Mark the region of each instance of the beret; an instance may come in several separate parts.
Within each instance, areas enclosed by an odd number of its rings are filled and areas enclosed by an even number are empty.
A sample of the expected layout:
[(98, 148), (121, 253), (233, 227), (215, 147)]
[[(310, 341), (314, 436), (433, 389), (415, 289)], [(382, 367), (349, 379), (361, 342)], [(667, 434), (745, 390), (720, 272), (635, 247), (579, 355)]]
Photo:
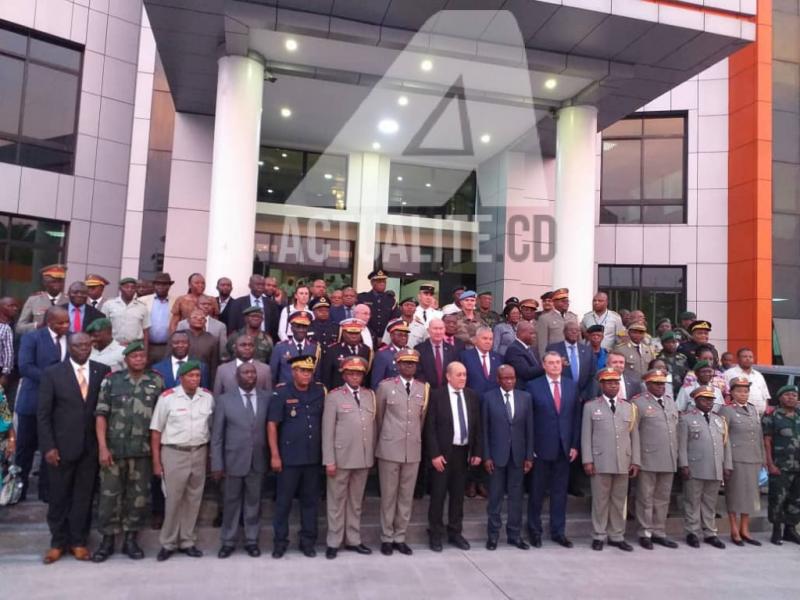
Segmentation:
[(86, 333), (90, 333), (103, 330), (112, 328), (112, 324), (109, 318), (100, 318), (91, 322), (90, 324), (86, 326), (85, 331)]
[(141, 351), (145, 350), (144, 342), (140, 339), (132, 341), (128, 344), (122, 352), (123, 356), (127, 356), (134, 352)]
[(181, 365), (178, 370), (177, 374), (180, 376), (184, 375), (194, 370), (201, 370), (201, 365), (200, 361), (194, 360), (189, 360)]

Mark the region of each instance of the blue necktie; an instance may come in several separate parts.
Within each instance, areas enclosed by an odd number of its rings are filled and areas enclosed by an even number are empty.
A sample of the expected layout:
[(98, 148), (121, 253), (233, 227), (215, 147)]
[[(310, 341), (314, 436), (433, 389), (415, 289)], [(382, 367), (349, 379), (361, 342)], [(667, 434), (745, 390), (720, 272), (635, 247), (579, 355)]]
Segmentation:
[(573, 380), (577, 382), (579, 375), (579, 366), (577, 357), (574, 345), (570, 345), (568, 349), (570, 366)]
[(461, 439), (461, 445), (466, 445), (468, 437), (467, 432), (467, 425), (466, 420), (464, 403), (463, 398), (460, 391), (458, 390), (455, 392), (457, 396), (458, 416), (460, 429)]

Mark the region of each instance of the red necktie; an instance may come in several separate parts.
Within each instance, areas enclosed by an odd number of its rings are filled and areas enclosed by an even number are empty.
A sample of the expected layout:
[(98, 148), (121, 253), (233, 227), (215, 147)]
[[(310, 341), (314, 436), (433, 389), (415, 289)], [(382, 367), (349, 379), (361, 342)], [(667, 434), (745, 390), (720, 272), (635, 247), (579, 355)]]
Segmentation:
[(81, 332), (82, 330), (81, 316), (79, 308), (76, 307), (74, 310), (73, 327), (73, 332), (76, 333)]
[(482, 354), (482, 359), (484, 374), (487, 379), (489, 378), (489, 367), (487, 363), (487, 354), (483, 353), (485, 354)]
[(442, 357), (439, 344), (434, 346), (435, 354), (435, 365), (437, 380), (437, 386), (441, 386), (443, 383), (443, 364)]
[(553, 391), (554, 403), (556, 412), (560, 414), (561, 402), (560, 385), (558, 381), (553, 381)]

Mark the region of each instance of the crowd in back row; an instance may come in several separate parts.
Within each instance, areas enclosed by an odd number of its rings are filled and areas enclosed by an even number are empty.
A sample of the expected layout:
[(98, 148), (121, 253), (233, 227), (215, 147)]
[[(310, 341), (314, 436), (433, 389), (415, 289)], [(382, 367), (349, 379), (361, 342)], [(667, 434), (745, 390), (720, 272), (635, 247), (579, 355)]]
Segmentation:
[[(591, 481), (596, 550), (605, 542), (630, 550), (622, 537), (628, 477), (639, 475), (638, 515), (642, 547), (673, 544), (662, 531), (666, 505), (678, 457), (678, 413), (684, 413), (682, 443), (687, 479), (727, 480), (732, 465), (729, 431), (746, 435), (775, 478), (782, 473), (769, 442), (764, 459), (760, 420), (770, 395), (748, 348), (740, 349), (733, 364), (708, 341), (711, 324), (685, 312), (675, 330), (666, 318), (657, 323), (658, 336), (650, 336), (643, 312), (614, 313), (602, 292), (593, 297), (593, 310), (580, 319), (569, 311), (568, 289), (559, 289), (534, 299), (507, 298), (501, 314), (494, 312), (492, 294), (456, 289), (452, 303), (438, 309), (433, 286), (421, 285), (417, 297), (396, 301), (381, 270), (370, 274), (371, 290), (357, 294), (351, 287), (328, 294), (323, 280), (297, 288), (288, 303), (273, 279), (252, 275), (247, 296), (231, 298), (232, 283), (224, 277), (217, 282), (218, 297), (206, 296), (203, 276), (191, 275), (188, 293), (173, 299), (169, 274), (156, 275), (151, 295), (132, 277), (120, 280), (118, 298), (103, 299), (104, 278), (94, 275), (71, 285), (63, 298), (65, 268), (56, 264), (42, 270), (45, 290), (28, 299), (17, 319), (14, 300), (0, 299), (3, 385), (16, 391), (17, 432), (9, 428), (2, 441), (21, 468), (25, 491), (35, 451), (40, 448), (48, 466), (40, 468), (39, 497), (51, 503), (53, 537), (52, 562), (66, 546), (79, 548), (76, 556), (87, 558), (85, 533), (70, 531), (68, 490), (80, 490), (80, 503), (92, 498), (88, 467), (64, 473), (54, 429), (58, 393), (79, 393), (87, 407), (93, 390), (101, 399), (87, 434), (100, 466), (103, 543), (94, 556), (101, 563), (113, 550), (113, 534), (126, 531), (125, 552), (135, 558), (142, 554), (135, 537), (143, 516), (126, 523), (120, 516), (120, 494), (128, 494), (122, 506), (150, 506), (155, 515), (166, 515), (160, 559), (179, 549), (196, 556), (193, 521), (202, 495), (208, 441), (219, 434), (217, 464), (243, 458), (227, 454), (261, 418), (265, 452), (253, 449), (235, 477), (228, 468), (213, 469), (216, 479), (223, 478), (223, 556), (230, 555), (244, 497), (246, 549), (255, 556), (258, 514), (252, 499), (267, 463), (280, 473), (274, 556), (286, 551), (288, 508), (296, 491), (310, 502), (321, 464), (328, 474), (329, 558), (344, 540), (347, 548), (366, 553), (357, 531), (360, 503), (373, 455), (378, 457), (382, 501), (383, 553), (410, 552), (403, 539), (414, 487), (431, 491), (431, 548), (440, 550), (444, 533), (456, 547), (469, 547), (461, 534), (459, 495), (489, 497), (489, 546), (496, 547), (501, 503), (508, 493), (510, 543), (527, 548), (521, 536), (522, 476), (532, 470), (528, 523), (531, 542), (541, 546), (541, 500), (550, 490), (552, 539), (565, 546), (564, 517), (567, 483), (580, 494), (581, 471), (569, 468), (582, 462)], [(747, 516), (758, 508), (757, 470), (738, 468), (731, 521), (733, 542), (751, 541)], [(708, 514), (713, 487), (686, 483), (688, 540), (700, 532), (713, 545), (721, 545)], [(776, 481), (770, 516), (785, 539), (800, 541), (795, 531), (798, 496), (792, 479)], [(380, 461), (381, 427), (400, 395), (405, 397), (395, 435), (415, 447)], [(115, 436), (108, 419), (115, 393), (122, 398), (119, 437), (131, 461), (114, 460), (105, 439)], [(228, 441), (223, 397), (253, 410)], [(315, 508), (304, 506), (300, 549), (311, 555), (316, 537)], [(73, 367), (60, 375), (79, 384), (65, 391), (42, 385), (45, 368), (59, 364)], [(19, 388), (9, 381), (15, 365), (8, 361), (11, 324), (19, 335)], [(182, 476), (168, 478), (166, 507), (159, 485), (149, 485), (151, 469), (158, 476), (168, 467)], [(649, 450), (641, 438), (650, 417), (659, 417), (658, 443)], [(797, 420), (790, 402), (797, 390), (782, 390), (779, 417)], [(645, 463), (661, 455), (670, 477), (648, 477)], [(293, 434), (323, 443), (319, 458), (312, 449), (292, 445)], [(303, 454), (299, 470), (284, 468), (285, 454)], [(494, 432), (491, 414), (499, 407), (507, 422)], [(796, 426), (787, 451), (800, 453), (800, 430)], [(136, 409), (141, 413), (137, 443), (130, 440)], [(448, 494), (450, 525), (444, 529), (441, 511)], [(688, 466), (707, 468), (711, 476), (689, 476)], [(81, 428), (62, 415), (71, 437)], [(502, 465), (490, 457), (492, 446), (504, 456)], [(423, 427), (427, 458), (421, 470)], [(696, 416), (705, 417), (706, 429), (698, 429)], [(326, 422), (331, 447), (325, 452)], [(117, 374), (103, 379), (102, 367)], [(125, 401), (145, 404), (126, 409)], [(195, 429), (194, 419), (208, 424)]]

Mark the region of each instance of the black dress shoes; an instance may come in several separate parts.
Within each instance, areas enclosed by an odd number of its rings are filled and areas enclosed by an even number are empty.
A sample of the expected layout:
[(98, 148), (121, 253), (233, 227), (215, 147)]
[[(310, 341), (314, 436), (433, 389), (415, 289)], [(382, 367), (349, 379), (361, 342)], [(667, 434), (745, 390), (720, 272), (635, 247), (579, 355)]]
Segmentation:
[(398, 542), (393, 543), (393, 548), (399, 552), (404, 555), (409, 555), (413, 554), (413, 550), (404, 542)]
[(521, 538), (507, 541), (510, 545), (522, 550), (530, 550), (530, 545)]
[(800, 537), (794, 525), (784, 524), (783, 540), (795, 543), (800, 545)]
[(156, 558), (158, 562), (162, 562), (167, 560), (173, 555), (174, 551), (166, 549), (167, 548), (162, 547), (159, 551)]
[(312, 545), (303, 545), (299, 548), (305, 557), (312, 558), (316, 557), (316, 551)]
[(674, 541), (668, 538), (664, 537), (655, 537), (655, 536), (651, 538), (652, 544), (657, 544), (667, 548), (675, 549), (678, 548), (678, 544)]
[(486, 546), (485, 546), (487, 550), (493, 551), (497, 549), (497, 540), (495, 539), (490, 539), (486, 541)]
[(331, 547), (327, 547), (326, 550), (325, 557), (330, 560), (334, 559), (337, 557), (338, 549), (336, 548)]
[(260, 549), (257, 545), (253, 544), (243, 546), (245, 550), (249, 556), (255, 558), (260, 557), (261, 553)]
[(530, 544), (535, 548), (541, 548), (542, 546), (542, 539), (541, 534), (535, 533), (530, 533)]
[(469, 542), (460, 534), (454, 534), (449, 536), (448, 540), (450, 544), (464, 551), (469, 550), (470, 546)]
[(380, 553), (386, 556), (391, 556), (393, 553), (394, 548), (393, 547), (392, 543), (388, 542), (382, 542), (380, 548)]
[(704, 539), (704, 542), (714, 547), (719, 549), (723, 549), (727, 546), (716, 536), (712, 536)]
[(599, 540), (593, 540), (591, 546), (592, 550), (597, 551), (602, 551), (604, 546), (603, 542)]
[(441, 539), (437, 537), (431, 537), (429, 540), (429, 546), (432, 551), (437, 552), (442, 552), (443, 548)]
[(624, 540), (619, 541), (615, 541), (609, 540), (608, 545), (619, 549), (626, 552), (633, 552), (633, 547)]
[(349, 551), (355, 552), (362, 555), (368, 555), (372, 553), (371, 549), (363, 544), (356, 545), (345, 545), (345, 549)]
[(231, 556), (234, 551), (234, 546), (222, 546), (218, 552), (218, 559), (225, 559)]
[(192, 547), (184, 548), (180, 549), (179, 551), (187, 556), (194, 558), (199, 558), (203, 556), (203, 552), (195, 546), (190, 546)]
[(650, 538), (644, 537), (640, 537), (639, 539), (639, 543), (641, 547), (648, 550), (652, 550), (653, 548), (653, 542)]
[(697, 536), (694, 534), (688, 534), (686, 537), (686, 541), (689, 546), (693, 548), (699, 548), (700, 546), (699, 540)]
[(556, 535), (551, 537), (552, 541), (566, 548), (573, 548), (573, 543), (564, 535)]
[(281, 558), (285, 553), (287, 549), (287, 544), (279, 543), (274, 546), (272, 553), (272, 558), (277, 559)]

